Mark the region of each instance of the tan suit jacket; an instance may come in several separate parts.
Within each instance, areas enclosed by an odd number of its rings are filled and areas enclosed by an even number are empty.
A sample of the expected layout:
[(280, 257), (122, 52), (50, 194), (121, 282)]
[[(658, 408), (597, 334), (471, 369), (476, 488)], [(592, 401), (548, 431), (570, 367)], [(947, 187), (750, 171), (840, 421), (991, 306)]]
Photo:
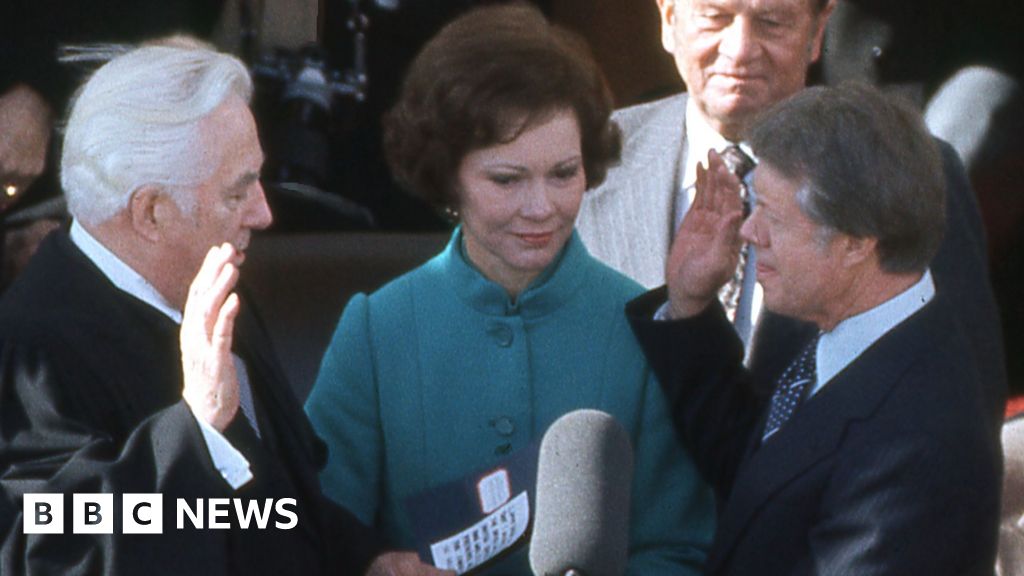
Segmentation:
[(594, 257), (650, 289), (663, 284), (666, 259), (671, 241), (675, 191), (680, 188), (683, 176), (682, 149), (685, 143), (685, 114), (687, 97), (686, 93), (617, 111), (613, 117), (623, 131), (623, 149), (620, 164), (610, 170), (604, 183), (585, 194), (576, 225), (585, 245)]

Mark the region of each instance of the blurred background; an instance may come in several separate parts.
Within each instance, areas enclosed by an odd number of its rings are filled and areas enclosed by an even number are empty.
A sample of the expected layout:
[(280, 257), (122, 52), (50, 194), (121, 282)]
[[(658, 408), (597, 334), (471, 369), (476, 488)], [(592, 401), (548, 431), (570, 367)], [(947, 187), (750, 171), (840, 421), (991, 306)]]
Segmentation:
[[(2, 284), (10, 283), (42, 237), (65, 219), (55, 166), (59, 153), (61, 122), (74, 89), (111, 47), (178, 32), (194, 35), (238, 55), (250, 67), (256, 88), (253, 105), (267, 157), (264, 180), (276, 223), (254, 246), (247, 272), (259, 298), (266, 302), (282, 355), (297, 354), (293, 378), (309, 380), (340, 310), (352, 292), (370, 290), (440, 250), (451, 224), (393, 183), (380, 152), (379, 121), (395, 97), (406, 67), (426, 40), (445, 23), (481, 0), (3, 0), (0, 10), (0, 97), (6, 98), (17, 86), (29, 86), (44, 104), (30, 117), (45, 123), (53, 136), (45, 146), (45, 170), (14, 194), (0, 196), (0, 232), (3, 238)], [(1022, 69), (1022, 8), (1011, 0), (945, 1), (840, 0), (830, 23), (823, 60), (811, 72), (812, 81), (834, 83), (854, 77), (881, 85), (916, 100), (936, 133), (952, 142), (966, 162), (987, 229), (992, 277), (1001, 305), (1012, 393), (1024, 393), (1024, 102), (1019, 85)], [(583, 35), (606, 72), (618, 106), (631, 105), (684, 90), (673, 63), (660, 45), (660, 23), (655, 0), (536, 0), (549, 18)], [(30, 140), (5, 124), (0, 110), (0, 138), (17, 145)], [(974, 102), (993, 100), (981, 116)]]

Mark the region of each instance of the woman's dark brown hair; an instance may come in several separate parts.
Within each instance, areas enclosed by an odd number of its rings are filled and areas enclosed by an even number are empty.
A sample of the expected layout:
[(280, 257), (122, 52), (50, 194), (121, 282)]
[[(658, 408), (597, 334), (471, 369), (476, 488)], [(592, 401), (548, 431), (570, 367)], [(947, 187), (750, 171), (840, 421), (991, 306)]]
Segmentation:
[(421, 50), (407, 73), (399, 100), (384, 118), (384, 150), (393, 174), (405, 187), (438, 208), (457, 208), (456, 179), (461, 161), (470, 151), (513, 140), (525, 129), (547, 120), (553, 112), (572, 108), (580, 127), (582, 154), (588, 189), (601, 183), (610, 164), (618, 159), (622, 141), (617, 127), (610, 119), (612, 100), (605, 78), (581, 38), (548, 22), (535, 7), (519, 3), (483, 7), (472, 10), (447, 25)]

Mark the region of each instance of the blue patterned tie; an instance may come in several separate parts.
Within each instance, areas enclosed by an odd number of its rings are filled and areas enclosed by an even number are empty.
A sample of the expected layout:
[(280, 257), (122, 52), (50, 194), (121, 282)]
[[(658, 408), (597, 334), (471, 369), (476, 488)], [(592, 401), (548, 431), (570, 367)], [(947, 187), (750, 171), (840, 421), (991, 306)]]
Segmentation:
[(817, 334), (808, 344), (794, 362), (790, 364), (779, 380), (771, 400), (771, 406), (762, 441), (766, 440), (781, 428), (790, 418), (803, 401), (816, 381), (816, 350), (818, 342)]

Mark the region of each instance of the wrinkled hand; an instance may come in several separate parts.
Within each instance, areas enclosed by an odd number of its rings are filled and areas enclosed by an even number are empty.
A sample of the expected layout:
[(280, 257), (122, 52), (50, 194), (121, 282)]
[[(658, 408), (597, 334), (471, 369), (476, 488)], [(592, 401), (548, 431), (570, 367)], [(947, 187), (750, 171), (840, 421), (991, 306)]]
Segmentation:
[(14, 185), (20, 190), (27, 188), (42, 172), (45, 166), (51, 131), (52, 113), (50, 107), (40, 95), (31, 88), (19, 83), (0, 96), (0, 186)]
[(727, 168), (718, 153), (713, 150), (709, 154), (707, 170), (698, 164), (695, 197), (677, 232), (671, 247), (666, 269), (671, 314), (672, 318), (686, 318), (700, 313), (717, 295), (718, 290), (733, 276), (737, 264), (742, 243), (739, 232), (743, 217), (739, 180)]
[(231, 261), (235, 250), (229, 243), (211, 248), (190, 287), (183, 314), (180, 336), (184, 381), (183, 397), (194, 413), (219, 431), (224, 431), (239, 408), (239, 385), (231, 353), (234, 322), (240, 307), (238, 296), (232, 292), (238, 278), (238, 269)]
[(366, 576), (455, 576), (455, 571), (441, 570), (433, 566), (423, 563), (415, 552), (387, 552), (377, 557), (366, 572)]

